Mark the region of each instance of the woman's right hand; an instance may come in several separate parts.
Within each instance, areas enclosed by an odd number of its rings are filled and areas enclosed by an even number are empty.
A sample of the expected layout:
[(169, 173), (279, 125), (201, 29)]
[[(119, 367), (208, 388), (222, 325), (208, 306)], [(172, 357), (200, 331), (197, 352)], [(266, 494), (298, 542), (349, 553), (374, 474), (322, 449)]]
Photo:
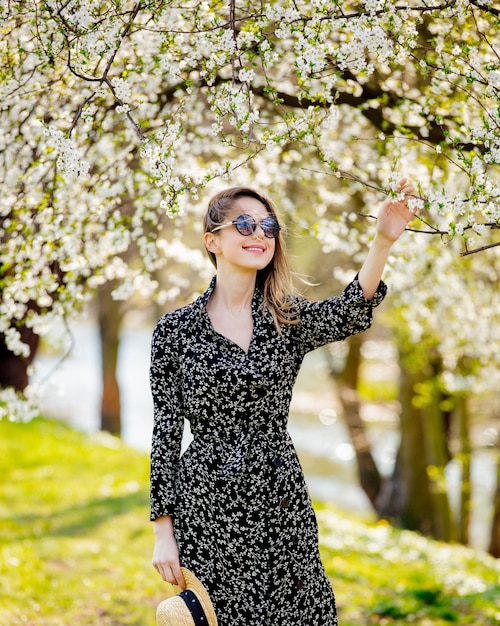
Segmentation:
[(164, 581), (180, 586), (184, 591), (185, 583), (181, 569), (178, 548), (174, 533), (173, 521), (170, 516), (163, 516), (154, 521), (155, 544), (152, 561), (153, 565)]

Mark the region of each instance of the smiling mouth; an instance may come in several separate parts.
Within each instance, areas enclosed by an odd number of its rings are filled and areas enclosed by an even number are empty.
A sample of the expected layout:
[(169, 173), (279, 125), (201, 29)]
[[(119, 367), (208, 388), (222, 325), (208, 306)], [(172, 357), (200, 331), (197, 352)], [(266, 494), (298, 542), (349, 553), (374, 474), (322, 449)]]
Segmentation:
[(246, 246), (248, 247), (244, 247), (244, 248), (246, 251), (262, 253), (265, 251), (264, 247), (256, 246)]

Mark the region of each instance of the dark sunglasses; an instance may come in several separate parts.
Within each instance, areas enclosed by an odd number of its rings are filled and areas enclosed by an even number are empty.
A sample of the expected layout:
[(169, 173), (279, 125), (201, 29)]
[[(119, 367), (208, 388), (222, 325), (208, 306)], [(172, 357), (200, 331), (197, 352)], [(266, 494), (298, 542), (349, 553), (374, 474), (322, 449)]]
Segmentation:
[(251, 215), (241, 215), (229, 222), (216, 227), (210, 232), (215, 232), (223, 228), (234, 225), (239, 233), (244, 236), (250, 236), (255, 232), (258, 226), (260, 226), (266, 238), (278, 238), (281, 228), (276, 219), (272, 217), (266, 217), (258, 223)]

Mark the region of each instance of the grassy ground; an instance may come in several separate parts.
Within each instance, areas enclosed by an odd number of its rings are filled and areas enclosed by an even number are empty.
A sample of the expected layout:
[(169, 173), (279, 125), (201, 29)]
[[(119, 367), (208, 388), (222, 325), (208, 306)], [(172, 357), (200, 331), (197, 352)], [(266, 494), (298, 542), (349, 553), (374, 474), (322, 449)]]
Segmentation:
[[(151, 566), (152, 529), (148, 519), (148, 460), (146, 455), (131, 450), (109, 436), (88, 437), (55, 422), (39, 419), (27, 424), (0, 423), (0, 625), (5, 626), (29, 625), (44, 626), (76, 625), (153, 626), (156, 605), (165, 596), (165, 586)], [(458, 624), (491, 625), (500, 623), (500, 563), (481, 553), (428, 541), (412, 533), (395, 531), (383, 524), (366, 524), (339, 514), (325, 505), (317, 505), (323, 558), (336, 591), (341, 626), (395, 625), (412, 624), (420, 626)]]

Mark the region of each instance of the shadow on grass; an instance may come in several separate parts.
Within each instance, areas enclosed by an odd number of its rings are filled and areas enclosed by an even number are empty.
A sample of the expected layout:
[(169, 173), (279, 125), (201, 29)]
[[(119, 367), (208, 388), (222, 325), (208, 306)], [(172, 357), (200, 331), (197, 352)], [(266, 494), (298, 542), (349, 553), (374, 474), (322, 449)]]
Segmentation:
[[(83, 504), (75, 505), (47, 515), (16, 515), (3, 517), (2, 526), (11, 528), (17, 540), (38, 538), (43, 534), (54, 536), (70, 536), (91, 533), (96, 527), (114, 517), (119, 516), (140, 508), (147, 511), (148, 497), (144, 492), (134, 493), (95, 499)], [(149, 519), (144, 514), (145, 522)]]

